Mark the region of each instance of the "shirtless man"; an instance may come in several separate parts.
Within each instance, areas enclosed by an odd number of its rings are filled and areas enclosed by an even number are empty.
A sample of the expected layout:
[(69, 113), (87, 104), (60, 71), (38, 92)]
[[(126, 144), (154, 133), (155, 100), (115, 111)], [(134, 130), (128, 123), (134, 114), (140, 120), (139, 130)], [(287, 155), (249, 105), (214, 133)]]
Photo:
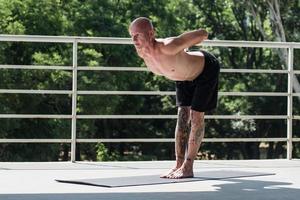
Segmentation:
[(204, 51), (190, 52), (184, 50), (207, 39), (208, 35), (207, 31), (201, 29), (183, 33), (179, 36), (162, 39), (156, 39), (154, 29), (150, 20), (144, 17), (141, 17), (134, 20), (129, 27), (129, 32), (131, 36), (138, 55), (143, 59), (149, 70), (155, 74), (164, 76), (168, 79), (176, 81), (176, 104), (178, 107), (178, 117), (175, 132), (175, 141), (176, 163), (174, 167), (165, 174), (161, 175), (162, 178), (186, 178), (193, 177), (193, 164), (200, 146), (202, 140), (204, 136), (204, 113), (215, 108), (217, 103), (218, 76), (220, 68), (217, 59), (212, 55)]

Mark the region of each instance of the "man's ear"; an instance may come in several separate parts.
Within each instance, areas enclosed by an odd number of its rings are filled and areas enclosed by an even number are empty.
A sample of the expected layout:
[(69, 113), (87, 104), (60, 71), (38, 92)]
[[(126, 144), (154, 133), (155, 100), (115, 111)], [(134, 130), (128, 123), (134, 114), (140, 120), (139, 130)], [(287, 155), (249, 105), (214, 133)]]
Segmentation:
[(149, 35), (151, 38), (155, 37), (155, 30), (154, 29), (149, 31)]

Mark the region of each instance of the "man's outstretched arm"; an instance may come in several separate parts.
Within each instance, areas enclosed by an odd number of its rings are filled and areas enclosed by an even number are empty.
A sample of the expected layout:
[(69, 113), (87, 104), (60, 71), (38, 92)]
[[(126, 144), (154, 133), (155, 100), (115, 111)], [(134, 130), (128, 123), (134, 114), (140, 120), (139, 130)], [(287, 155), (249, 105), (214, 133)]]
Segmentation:
[(207, 39), (208, 35), (207, 31), (206, 30), (200, 29), (201, 30), (196, 30), (188, 32), (186, 32), (176, 37), (168, 38), (167, 37), (164, 41), (164, 46), (162, 47), (162, 51), (166, 54), (174, 55), (185, 49), (202, 42), (203, 40)]

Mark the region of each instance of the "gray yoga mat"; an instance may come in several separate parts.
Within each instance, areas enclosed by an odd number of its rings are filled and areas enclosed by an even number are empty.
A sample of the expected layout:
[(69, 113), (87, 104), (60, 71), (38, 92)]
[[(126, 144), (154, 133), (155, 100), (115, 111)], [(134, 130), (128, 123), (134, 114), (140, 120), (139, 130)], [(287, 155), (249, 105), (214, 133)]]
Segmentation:
[(159, 175), (136, 176), (122, 177), (104, 178), (84, 179), (70, 180), (56, 179), (56, 181), (64, 183), (78, 184), (95, 186), (104, 187), (111, 187), (109, 188), (117, 187), (140, 186), (147, 185), (168, 184), (173, 183), (192, 182), (196, 181), (215, 180), (238, 178), (247, 177), (262, 176), (273, 175), (275, 174), (267, 173), (240, 171), (223, 170), (219, 171), (203, 171), (194, 173), (194, 178), (174, 179), (160, 178)]

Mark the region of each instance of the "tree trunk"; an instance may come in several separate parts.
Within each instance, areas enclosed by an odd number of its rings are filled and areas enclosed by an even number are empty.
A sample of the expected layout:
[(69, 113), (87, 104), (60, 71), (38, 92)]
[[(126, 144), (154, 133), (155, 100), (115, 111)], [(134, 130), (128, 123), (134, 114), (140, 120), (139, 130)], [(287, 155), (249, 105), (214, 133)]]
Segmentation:
[[(274, 32), (276, 36), (276, 40), (280, 42), (286, 42), (286, 37), (284, 28), (282, 22), (280, 12), (280, 6), (278, 0), (268, 0), (267, 3), (269, 8), (270, 14), (270, 20), (272, 24), (273, 32)], [(248, 8), (254, 17), (257, 25), (257, 27), (262, 35), (263, 35), (264, 39), (268, 39), (268, 37), (263, 27), (260, 16), (255, 8), (256, 7), (257, 7), (253, 1), (254, 0), (250, 0), (249, 2), (248, 0)], [(288, 49), (279, 48), (274, 50), (278, 51), (277, 52), (282, 63), (285, 63), (282, 66), (283, 69), (287, 69), (288, 63)], [(294, 74), (293, 77), (293, 88), (296, 93), (300, 93), (300, 84), (296, 76)], [(300, 101), (300, 97), (298, 97), (299, 99)]]

